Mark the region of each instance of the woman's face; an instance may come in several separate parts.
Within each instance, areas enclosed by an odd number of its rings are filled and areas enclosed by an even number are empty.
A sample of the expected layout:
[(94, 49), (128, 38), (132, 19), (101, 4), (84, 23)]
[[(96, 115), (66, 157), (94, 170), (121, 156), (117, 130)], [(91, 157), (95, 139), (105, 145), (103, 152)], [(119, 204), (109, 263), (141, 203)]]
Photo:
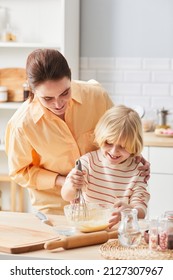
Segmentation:
[(71, 81), (66, 77), (65, 77), (60, 80), (49, 80), (44, 82), (38, 86), (36, 87), (35, 92), (41, 104), (46, 108), (56, 115), (60, 117), (64, 116), (66, 110), (68, 105), (68, 103), (71, 98)]
[(118, 144), (114, 144), (107, 142), (101, 147), (101, 150), (105, 158), (107, 159), (108, 163), (113, 164), (119, 164), (123, 162), (128, 158), (129, 158), (130, 154), (129, 152), (125, 150), (125, 148)]

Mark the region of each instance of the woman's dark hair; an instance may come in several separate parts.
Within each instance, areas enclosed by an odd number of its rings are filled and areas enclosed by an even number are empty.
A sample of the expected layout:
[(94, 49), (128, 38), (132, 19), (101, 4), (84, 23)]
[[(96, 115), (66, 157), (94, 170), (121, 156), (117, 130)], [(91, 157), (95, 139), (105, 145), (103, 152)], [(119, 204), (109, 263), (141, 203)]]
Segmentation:
[[(52, 49), (36, 49), (28, 56), (26, 64), (26, 72), (28, 83), (31, 91), (32, 93), (36, 87), (42, 83), (48, 80), (59, 80), (65, 77), (69, 78), (71, 81), (71, 71), (67, 62), (65, 58), (58, 50)], [(31, 92), (31, 98), (32, 100), (33, 95)]]

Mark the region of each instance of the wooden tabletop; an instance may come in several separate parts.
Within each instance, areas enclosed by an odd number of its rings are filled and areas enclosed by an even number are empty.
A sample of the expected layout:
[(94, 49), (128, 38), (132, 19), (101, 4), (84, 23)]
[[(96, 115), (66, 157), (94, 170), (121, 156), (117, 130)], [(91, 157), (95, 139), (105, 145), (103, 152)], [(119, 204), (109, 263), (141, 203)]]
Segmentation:
[[(79, 248), (70, 249), (66, 250), (62, 248), (59, 248), (52, 251), (43, 249), (41, 250), (33, 251), (25, 253), (17, 254), (12, 254), (0, 252), (0, 259), (23, 259), (27, 258), (32, 259), (53, 259), (70, 260), (68, 259), (75, 260), (99, 260), (104, 259), (99, 252), (99, 247), (100, 249), (101, 244), (97, 244), (99, 245), (95, 245)], [(8, 226), (20, 229), (21, 227), (21, 236), (25, 228), (26, 229), (40, 232), (40, 236), (47, 232), (48, 239), (51, 237), (59, 236), (52, 227), (42, 223), (40, 220), (31, 213), (27, 213), (7, 212), (0, 211), (0, 226), (8, 227)], [(64, 216), (52, 215), (47, 215), (53, 223), (55, 229), (59, 225), (67, 225), (66, 220)], [(80, 232), (76, 234), (81, 234)]]
[(145, 132), (144, 135), (144, 146), (162, 147), (173, 147), (173, 137), (159, 136), (155, 135), (155, 133), (153, 132)]
[[(33, 251), (17, 254), (11, 254), (3, 252), (2, 248), (4, 241), (8, 240), (13, 244), (14, 240), (13, 241), (9, 240), (8, 232), (7, 231), (7, 236), (4, 236), (0, 229), (0, 260), (23, 260), (27, 259), (34, 260), (95, 260), (107, 260), (101, 255), (100, 250), (102, 245), (102, 252), (107, 245), (107, 250), (111, 250), (107, 253), (112, 252), (113, 254), (112, 247), (112, 240), (115, 246), (114, 253), (114, 259), (118, 259), (122, 257), (117, 255), (118, 252), (122, 256), (122, 250), (117, 251), (116, 245), (117, 241), (116, 239), (111, 239), (107, 242), (103, 242), (97, 245), (87, 246), (78, 248), (68, 249), (64, 249), (61, 247), (57, 249), (52, 250), (40, 249), (42, 250)], [(21, 243), (22, 245), (22, 238), (25, 237), (25, 228), (29, 233), (33, 230), (33, 236), (31, 233), (31, 237), (36, 235), (41, 237), (47, 232), (46, 238), (48, 239), (51, 237), (56, 237), (56, 239), (61, 240), (65, 237), (59, 235), (55, 232), (54, 228), (66, 223), (65, 217), (56, 215), (49, 215), (49, 217), (54, 226), (52, 229), (52, 227), (44, 224), (37, 218), (31, 213), (27, 213), (5, 212), (0, 211), (0, 226), (2, 229), (8, 227), (12, 227), (10, 238), (14, 239), (16, 229), (18, 229), (18, 232), (21, 238)], [(145, 243), (146, 249), (141, 253), (141, 248), (138, 252), (132, 259), (162, 259), (166, 260), (169, 259), (173, 260), (173, 254), (172, 250), (162, 251), (158, 250), (157, 256), (155, 251), (147, 250), (149, 249)], [(82, 235), (85, 235), (85, 239), (89, 240), (92, 233), (80, 233), (76, 232), (72, 237), (75, 237), (75, 240), (79, 240)], [(105, 233), (107, 234), (109, 233), (105, 231), (101, 231), (96, 233), (98, 238)], [(126, 252), (127, 256), (123, 256), (124, 260), (131, 259), (129, 253), (130, 252)], [(19, 242), (20, 238), (16, 238), (17, 242)], [(39, 235), (35, 234), (39, 232)], [(108, 248), (110, 244), (110, 248)]]

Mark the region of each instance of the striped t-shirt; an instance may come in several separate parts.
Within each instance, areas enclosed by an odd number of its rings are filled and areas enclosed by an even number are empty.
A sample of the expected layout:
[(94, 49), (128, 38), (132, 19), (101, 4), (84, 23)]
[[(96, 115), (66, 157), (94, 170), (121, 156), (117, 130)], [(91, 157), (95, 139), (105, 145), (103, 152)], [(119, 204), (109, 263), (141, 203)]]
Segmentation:
[(140, 176), (140, 171), (137, 169), (140, 164), (136, 164), (134, 158), (130, 157), (124, 162), (120, 164), (116, 165), (108, 164), (106, 158), (102, 154), (101, 149), (88, 153), (81, 157), (82, 169), (86, 171), (85, 180), (86, 184), (85, 193), (85, 197), (86, 201), (91, 202), (104, 202), (114, 204), (117, 198), (130, 205), (134, 207), (141, 208), (146, 214), (147, 205), (150, 196), (146, 189), (147, 185), (144, 181), (144, 177)]

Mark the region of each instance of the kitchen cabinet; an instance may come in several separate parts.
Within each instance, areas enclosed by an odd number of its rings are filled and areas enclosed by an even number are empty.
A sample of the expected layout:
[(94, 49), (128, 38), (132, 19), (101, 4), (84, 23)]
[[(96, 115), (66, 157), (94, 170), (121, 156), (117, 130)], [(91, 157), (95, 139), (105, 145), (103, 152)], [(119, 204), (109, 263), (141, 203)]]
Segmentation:
[[(59, 50), (66, 57), (72, 72), (72, 79), (78, 79), (79, 49), (79, 0), (33, 0), (29, 1), (25, 0), (7, 0), (1, 0), (0, 6), (7, 8), (8, 13), (7, 22), (10, 26), (11, 32), (15, 34), (16, 38), (16, 42), (3, 42), (3, 34), (1, 34), (0, 49), (0, 68), (25, 67), (26, 59), (29, 53), (38, 48), (54, 48)], [(2, 31), (6, 33), (6, 30)]]
[[(6, 23), (10, 24), (11, 32), (15, 34), (17, 40), (14, 42), (7, 42), (3, 41), (3, 38), (2, 30), (0, 30), (0, 68), (25, 68), (26, 60), (29, 53), (38, 48), (51, 48), (58, 49), (66, 58), (72, 71), (72, 79), (78, 79), (79, 49), (79, 4), (80, 0), (33, 0), (29, 1), (23, 0), (1, 0), (0, 6), (7, 8), (8, 14), (7, 13)], [(2, 192), (2, 210), (7, 210), (11, 209), (13, 211), (17, 210), (30, 211), (31, 207), (28, 197), (28, 193), (25, 189), (19, 188), (11, 182), (8, 176), (8, 165), (7, 158), (4, 147), (4, 137), (6, 125), (8, 121), (20, 105), (20, 103), (12, 102), (5, 103), (0, 103), (0, 189)], [(24, 201), (23, 205), (19, 203), (22, 199), (24, 195)], [(10, 188), (11, 186), (11, 197), (9, 194)], [(3, 32), (6, 32), (5, 28)]]
[[(173, 210), (173, 147), (163, 147), (145, 146), (143, 156), (150, 162), (151, 166), (151, 176), (149, 182), (149, 191), (151, 196), (149, 204), (148, 213), (149, 218), (156, 217), (156, 216), (160, 217), (165, 211), (169, 210)], [(165, 141), (162, 139), (163, 143)]]
[(4, 140), (5, 132), (6, 125), (8, 121), (12, 116), (14, 113), (16, 109), (18, 109), (21, 104), (22, 103), (9, 102), (5, 102), (7, 103), (0, 103), (0, 180), (1, 200), (2, 206), (1, 204), (1, 209), (3, 210), (20, 211), (20, 212), (25, 211), (30, 211), (31, 208), (30, 201), (28, 198), (28, 194), (26, 190), (22, 188), (15, 183), (11, 181), (8, 175), (8, 165), (7, 156), (5, 152)]

